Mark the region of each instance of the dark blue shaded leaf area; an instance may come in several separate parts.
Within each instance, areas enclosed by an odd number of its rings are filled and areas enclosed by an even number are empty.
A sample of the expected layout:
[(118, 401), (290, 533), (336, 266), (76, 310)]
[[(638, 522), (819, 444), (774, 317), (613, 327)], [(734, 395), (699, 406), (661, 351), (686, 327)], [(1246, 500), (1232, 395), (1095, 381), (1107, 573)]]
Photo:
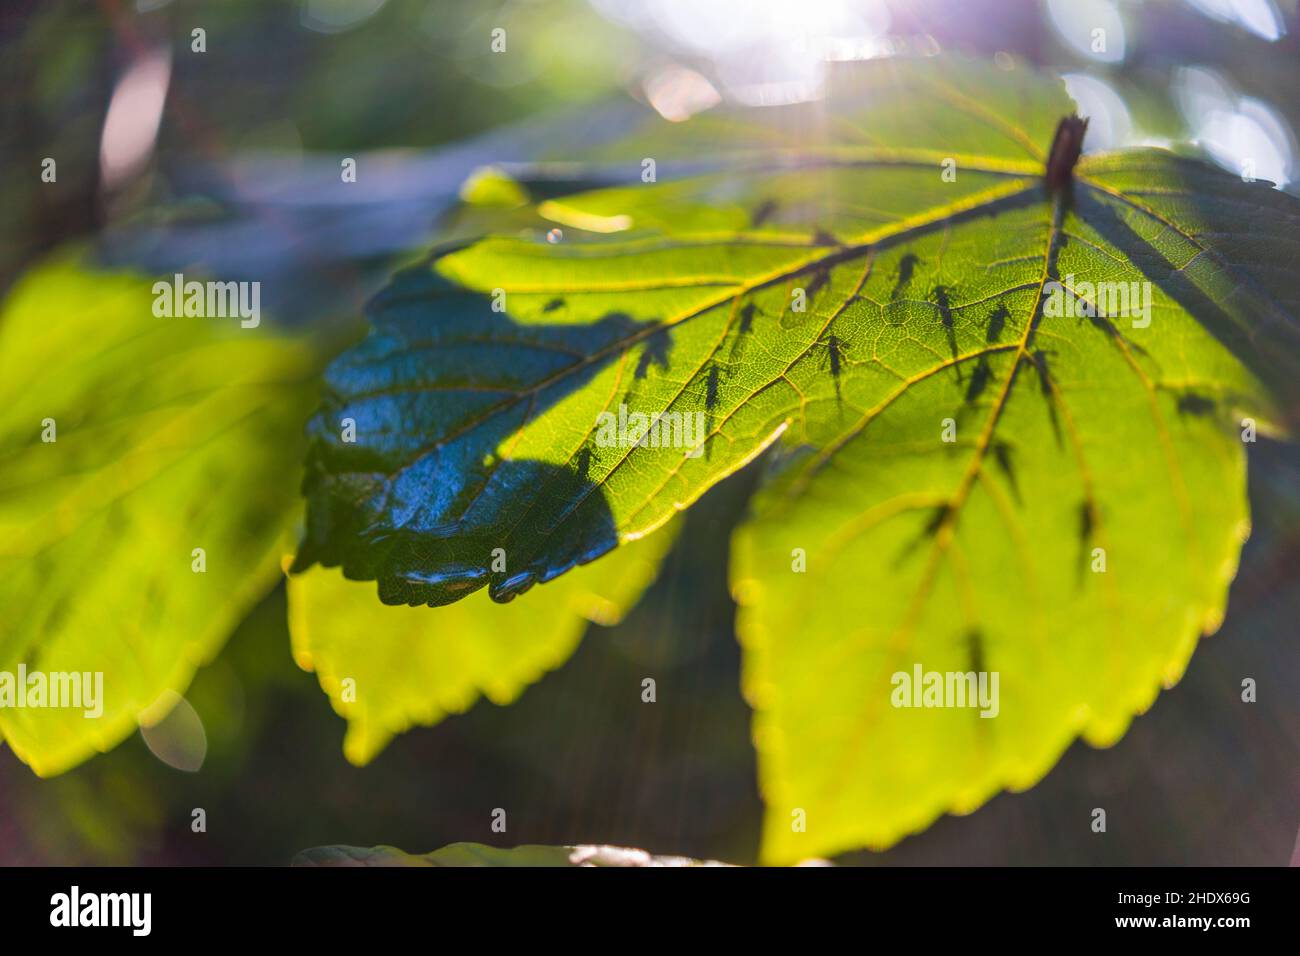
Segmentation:
[[(587, 324), (515, 323), (507, 313), (492, 311), (492, 298), (458, 287), (424, 265), (402, 272), (369, 304), (370, 334), (327, 369), (322, 406), (308, 424), (309, 447), (304, 488), (308, 501), (306, 532), (293, 569), (298, 572), (316, 563), (341, 567), (348, 579), (377, 581), (381, 600), (386, 604), (447, 605), (486, 585), (494, 600), (507, 601), (533, 586), (604, 554), (618, 543), (614, 523), (603, 493), (585, 475), (590, 456), (580, 453), (563, 465), (496, 455), (515, 431), (569, 393), (584, 387), (606, 362), (620, 353), (617, 344), (647, 326), (618, 313)], [(493, 551), (504, 548), (506, 571), (493, 570)], [(355, 441), (344, 440), (348, 419), (355, 423)]]

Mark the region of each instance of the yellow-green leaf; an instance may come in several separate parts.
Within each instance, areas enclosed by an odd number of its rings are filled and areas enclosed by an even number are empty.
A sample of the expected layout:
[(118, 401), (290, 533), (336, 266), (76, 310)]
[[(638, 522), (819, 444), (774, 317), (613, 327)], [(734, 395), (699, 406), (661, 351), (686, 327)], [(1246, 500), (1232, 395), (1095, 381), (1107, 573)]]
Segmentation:
[[(1250, 438), (1300, 421), (1300, 200), (1164, 150), (1144, 149), (1048, 165), (1055, 132), (1074, 108), (1058, 78), (938, 58), (861, 64), (827, 102), (776, 110), (709, 114), (621, 146), (628, 166), (658, 155), (661, 181), (553, 197), (535, 212), (566, 224), (562, 236), (513, 232), (442, 251), (398, 277), (373, 305), (371, 337), (331, 366), (325, 403), (311, 425), (308, 532), (299, 563), (341, 565), (350, 576), (377, 580), (385, 602), (448, 604), (481, 587), (504, 600), (636, 538), (766, 451), (766, 474), (751, 517), (735, 537), (732, 573), (767, 816), (763, 852), (774, 863), (894, 842), (948, 810), (969, 812), (1002, 787), (1030, 787), (1078, 734), (1105, 745), (1182, 673), (1198, 637), (1218, 626), (1246, 530), (1245, 459)], [(920, 666), (922, 674), (998, 675), (998, 702), (984, 707), (900, 707), (892, 694)], [(622, 411), (703, 419), (703, 441), (681, 445), (604, 434), (603, 416)], [(498, 544), (515, 556), (509, 574), (490, 571), (481, 556)], [(358, 443), (340, 443), (335, 423), (345, 415), (360, 423)]]
[(373, 583), (349, 581), (336, 569), (316, 568), (288, 579), (289, 619), (295, 659), (304, 670), (314, 670), (336, 711), (349, 722), (343, 750), (350, 761), (361, 766), (378, 754), (394, 736), (416, 725), (433, 726), (447, 715), (466, 711), (483, 695), (497, 705), (509, 704), (546, 672), (562, 665), (576, 649), (588, 622), (609, 626), (617, 623), (652, 581), (675, 533), (675, 525), (611, 554), (609, 560), (585, 566), (506, 605), (494, 604), (484, 592), (442, 609), (380, 604)]
[(257, 328), (240, 328), (239, 318), (157, 317), (151, 282), (139, 276), (88, 271), (64, 259), (38, 267), (18, 283), (0, 313), (0, 377), (6, 396), (0, 411), (0, 675), (52, 682), (51, 675), (79, 675), (83, 693), (99, 699), (90, 707), (34, 706), (15, 698), (0, 709), (0, 736), (40, 775), (57, 774), (122, 741), (141, 719), (152, 720), (187, 687), (197, 667), (211, 659), (240, 618), (277, 580), (280, 553), (296, 515), (302, 422), (314, 396), (317, 361), (309, 348), (275, 335), (265, 321)]

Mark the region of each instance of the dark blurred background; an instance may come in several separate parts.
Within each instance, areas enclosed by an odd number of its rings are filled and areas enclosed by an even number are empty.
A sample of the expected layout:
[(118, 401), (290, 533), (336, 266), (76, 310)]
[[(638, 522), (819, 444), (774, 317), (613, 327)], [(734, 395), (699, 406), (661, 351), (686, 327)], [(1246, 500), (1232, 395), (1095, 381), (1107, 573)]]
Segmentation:
[[(266, 302), (300, 324), (355, 326), (366, 298), (394, 267), (430, 243), (468, 173), (481, 165), (581, 156), (651, 111), (677, 120), (717, 102), (774, 103), (816, 98), (826, 61), (942, 48), (987, 57), (1010, 53), (1061, 72), (1091, 121), (1090, 148), (1189, 141), (1236, 174), (1244, 163), (1291, 191), (1300, 114), (1300, 29), (1294, 0), (865, 0), (432, 0), (98, 0), (6, 0), (0, 18), (0, 292), (50, 250), (76, 244), (105, 263), (161, 272), (195, 266), (229, 277), (277, 275), (283, 300)], [(656, 585), (619, 629), (590, 628), (576, 656), (505, 709), (481, 702), (469, 713), (399, 737), (366, 769), (343, 761), (342, 726), (315, 681), (291, 661), (282, 587), (265, 599), (188, 691), (178, 717), (63, 776), (42, 782), (0, 746), (0, 864), (168, 863), (281, 864), (309, 845), (388, 843), (419, 852), (464, 839), (498, 844), (608, 842), (745, 863), (755, 860), (761, 810), (726, 585), (727, 531), (742, 512), (752, 475), (739, 475), (696, 506)], [(1300, 452), (1264, 441), (1249, 448), (1254, 525), (1221, 632), (1201, 644), (1184, 678), (1109, 751), (1078, 745), (1028, 794), (1003, 794), (968, 818), (946, 818), (887, 853), (846, 857), (861, 863), (1282, 864), (1291, 858), (1300, 822)], [(365, 173), (342, 201), (335, 189), (341, 157), (356, 157)], [(636, 691), (646, 673), (657, 677), (660, 703), (644, 707)], [(488, 35), (504, 27), (510, 55), (489, 56)], [(510, 834), (489, 831), (492, 808), (509, 808)], [(42, 158), (58, 157), (58, 185), (40, 183)], [(1092, 807), (1107, 807), (1109, 833), (1089, 831)], [(1259, 703), (1240, 702), (1242, 678), (1258, 681)], [(206, 810), (207, 833), (190, 831), (192, 810)], [(191, 52), (193, 29), (205, 30), (206, 53)], [(1106, 50), (1092, 49), (1094, 26), (1106, 28)]]

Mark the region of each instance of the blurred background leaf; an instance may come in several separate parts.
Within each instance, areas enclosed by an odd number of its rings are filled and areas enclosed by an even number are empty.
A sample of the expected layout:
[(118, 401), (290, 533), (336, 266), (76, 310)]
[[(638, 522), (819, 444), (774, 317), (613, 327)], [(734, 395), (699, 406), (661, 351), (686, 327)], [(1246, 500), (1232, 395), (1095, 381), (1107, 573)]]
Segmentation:
[(510, 848), (499, 848), (473, 843), (456, 843), (425, 854), (412, 854), (387, 846), (365, 848), (341, 846), (311, 848), (297, 855), (292, 863), (296, 866), (333, 867), (421, 867), (426, 866), (469, 867), (643, 867), (715, 866), (724, 864), (675, 856), (654, 856), (643, 850), (608, 846), (545, 846), (527, 845)]
[(270, 320), (246, 330), (232, 319), (158, 318), (150, 282), (135, 276), (87, 272), (71, 261), (56, 261), (28, 273), (0, 310), (0, 376), (12, 392), (0, 415), (0, 645), (0, 672), (79, 673), (85, 686), (103, 684), (92, 707), (0, 708), (0, 734), (15, 753), (41, 775), (57, 774), (129, 736), (139, 718), (154, 724), (175, 708), (197, 667), (211, 659), (235, 625), (276, 582), (276, 563), (299, 513), (300, 421), (315, 397), (319, 361), (308, 344), (278, 337)]

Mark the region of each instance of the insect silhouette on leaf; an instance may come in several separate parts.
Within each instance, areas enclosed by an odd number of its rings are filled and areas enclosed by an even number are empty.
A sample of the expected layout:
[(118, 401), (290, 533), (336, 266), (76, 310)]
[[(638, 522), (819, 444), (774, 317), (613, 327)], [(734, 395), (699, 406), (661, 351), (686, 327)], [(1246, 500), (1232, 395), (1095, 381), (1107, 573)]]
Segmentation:
[(1003, 303), (989, 317), (989, 322), (986, 333), (986, 342), (991, 344), (999, 341), (1007, 319), (1010, 317), (1010, 313)]
[(1041, 393), (1047, 406), (1051, 423), (1058, 447), (1062, 447), (1062, 434), (1057, 412), (1057, 401), (1056, 388), (1049, 364), (1049, 359), (1054, 359), (1056, 354), (1054, 350), (1042, 349), (1037, 349), (1028, 358), (1029, 364), (1037, 371)]
[(829, 370), (834, 381), (837, 401), (842, 401), (840, 380), (842, 355), (842, 341), (834, 334), (830, 334), (824, 343), (818, 343), (825, 351), (823, 358), (818, 363), (818, 369)]
[(954, 360), (954, 368), (958, 382), (963, 381), (963, 374), (960, 365), (955, 362), (958, 355), (958, 350), (955, 332), (955, 319), (949, 297), (949, 292), (946, 286), (940, 285), (935, 287), (933, 292), (940, 315), (941, 322), (944, 328), (951, 356)]
[(891, 294), (891, 300), (898, 298), (905, 286), (909, 283), (916, 265), (921, 260), (914, 254), (909, 252), (902, 256), (899, 262), (896, 282)]
[(669, 342), (666, 336), (661, 334), (656, 334), (648, 338), (639, 359), (634, 374), (635, 379), (645, 379), (652, 364), (666, 370), (669, 364), (668, 355)]
[(768, 221), (778, 208), (777, 202), (772, 199), (768, 199), (761, 203), (759, 207), (753, 211), (750, 224), (752, 228), (756, 228)]

